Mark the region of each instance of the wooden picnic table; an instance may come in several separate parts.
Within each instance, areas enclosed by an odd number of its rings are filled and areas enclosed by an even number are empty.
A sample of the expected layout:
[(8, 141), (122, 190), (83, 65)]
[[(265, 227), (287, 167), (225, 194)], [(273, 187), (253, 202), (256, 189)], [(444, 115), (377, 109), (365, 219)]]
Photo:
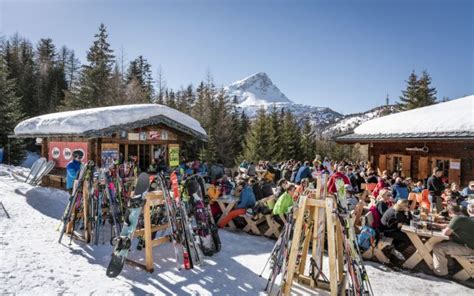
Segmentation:
[(268, 170), (263, 170), (260, 169), (256, 170), (257, 175), (259, 179), (263, 179), (267, 171)]
[[(449, 240), (449, 237), (445, 235), (440, 231), (432, 231), (420, 229), (416, 229), (407, 225), (403, 225), (401, 230), (408, 236), (416, 248), (417, 249), (415, 253), (403, 263), (403, 267), (407, 268), (412, 269), (422, 260), (426, 262), (431, 270), (433, 270), (433, 261), (432, 252), (434, 245), (441, 242), (445, 240)], [(427, 239), (424, 243), (422, 239), (423, 238)]]
[[(233, 210), (234, 206), (238, 203), (239, 199), (239, 198), (228, 195), (227, 196), (223, 196), (217, 199), (217, 202), (222, 212), (222, 214), (217, 223), (219, 224), (224, 217), (226, 217), (229, 213), (229, 212)], [(231, 220), (228, 224), (229, 228), (233, 230), (237, 228), (233, 221)]]

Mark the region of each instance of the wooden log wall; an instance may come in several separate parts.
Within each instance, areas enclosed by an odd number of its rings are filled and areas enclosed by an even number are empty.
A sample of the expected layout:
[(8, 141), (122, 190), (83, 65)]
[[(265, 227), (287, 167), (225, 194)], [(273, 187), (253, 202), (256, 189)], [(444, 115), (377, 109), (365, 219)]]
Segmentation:
[[(470, 180), (474, 180), (474, 141), (439, 141), (437, 142), (388, 142), (372, 143), (369, 147), (369, 158), (374, 164), (375, 168), (387, 169), (390, 171), (393, 166), (394, 157), (402, 157), (402, 162), (411, 162), (409, 167), (404, 166), (402, 174), (405, 173), (405, 177), (410, 176), (414, 178), (421, 179), (429, 177), (435, 164), (436, 159), (443, 159), (461, 162), (460, 170), (450, 170), (449, 174), (453, 176), (454, 180), (463, 186), (466, 186)], [(417, 151), (407, 151), (406, 148), (416, 147), (420, 148), (426, 145), (429, 149), (428, 153)]]

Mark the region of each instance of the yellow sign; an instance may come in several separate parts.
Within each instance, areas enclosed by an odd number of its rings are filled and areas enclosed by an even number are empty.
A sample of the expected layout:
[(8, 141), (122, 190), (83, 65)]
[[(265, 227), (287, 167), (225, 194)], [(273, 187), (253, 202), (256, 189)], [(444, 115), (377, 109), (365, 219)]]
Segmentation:
[(179, 166), (179, 145), (175, 144), (171, 144), (168, 146), (169, 152), (169, 166), (171, 167), (175, 167)]

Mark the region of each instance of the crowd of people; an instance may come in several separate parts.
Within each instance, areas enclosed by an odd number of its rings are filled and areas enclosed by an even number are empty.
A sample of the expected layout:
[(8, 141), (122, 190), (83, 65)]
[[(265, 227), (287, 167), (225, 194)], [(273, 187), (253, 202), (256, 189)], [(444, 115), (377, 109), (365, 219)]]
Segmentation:
[[(336, 180), (341, 179), (345, 184), (346, 199), (350, 210), (355, 210), (359, 204), (364, 211), (373, 213), (373, 224), (367, 226), (374, 230), (375, 241), (384, 236), (393, 238), (393, 244), (385, 250), (394, 264), (400, 264), (406, 260), (405, 254), (412, 243), (406, 233), (401, 230), (403, 225), (409, 225), (413, 219), (419, 219), (422, 212), (433, 214), (442, 219), (442, 223), (432, 223), (431, 227), (437, 227), (446, 235), (450, 236), (450, 240), (434, 246), (434, 273), (443, 276), (447, 275), (447, 255), (474, 255), (474, 180), (461, 190), (459, 184), (451, 183), (444, 177), (441, 169), (435, 168), (432, 175), (424, 180), (416, 180), (406, 176), (402, 176), (397, 172), (376, 172), (369, 162), (332, 161), (327, 158), (303, 162), (292, 160), (276, 164), (267, 161), (253, 162), (242, 162), (237, 173), (230, 178), (225, 175), (211, 186), (219, 189), (219, 181), (223, 180), (227, 187), (227, 191), (213, 195), (217, 198), (221, 195), (232, 194), (240, 197), (240, 201), (220, 224), (223, 228), (231, 219), (239, 226), (239, 216), (244, 214), (251, 215), (261, 212), (273, 214), (275, 221), (283, 223), (281, 217), (287, 214), (307, 188), (316, 188), (315, 180), (319, 176), (325, 176), (329, 195), (337, 193)], [(409, 198), (414, 194), (427, 196), (426, 203), (411, 207), (418, 200)], [(214, 213), (219, 217), (219, 210), (216, 205)]]

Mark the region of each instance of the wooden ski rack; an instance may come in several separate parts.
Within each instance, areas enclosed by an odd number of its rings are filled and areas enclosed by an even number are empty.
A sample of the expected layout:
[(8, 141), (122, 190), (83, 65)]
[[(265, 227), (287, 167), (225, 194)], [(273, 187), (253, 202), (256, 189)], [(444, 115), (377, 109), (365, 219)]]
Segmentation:
[(165, 203), (162, 191), (153, 191), (147, 193), (145, 198), (146, 200), (143, 210), (144, 220), (144, 228), (138, 229), (135, 230), (134, 237), (140, 236), (144, 237), (145, 243), (145, 266), (141, 263), (128, 259), (127, 258), (127, 263), (131, 265), (139, 267), (151, 273), (154, 271), (153, 264), (153, 248), (162, 244), (170, 241), (170, 236), (164, 236), (157, 238), (152, 239), (152, 232), (164, 230), (169, 228), (169, 222), (165, 224), (155, 225), (151, 224), (151, 207), (158, 206), (166, 204)]
[[(286, 274), (282, 280), (281, 289), (282, 294), (286, 296), (290, 294), (293, 283), (295, 281), (312, 289), (321, 289), (329, 291), (332, 296), (340, 295), (344, 295), (345, 291), (345, 279), (343, 249), (343, 240), (341, 224), (335, 213), (335, 198), (327, 196), (327, 189), (324, 182), (323, 187), (321, 177), (317, 177), (317, 189), (309, 190), (299, 198), (298, 207), (295, 213), (295, 224), (293, 232), (293, 240), (290, 248)], [(326, 280), (320, 279), (322, 276), (323, 265), (325, 226), (327, 229), (327, 235), (329, 262), (329, 276)], [(307, 261), (308, 261), (310, 243), (312, 248), (310, 257), (316, 264), (319, 270), (316, 276), (314, 276), (304, 274)]]

